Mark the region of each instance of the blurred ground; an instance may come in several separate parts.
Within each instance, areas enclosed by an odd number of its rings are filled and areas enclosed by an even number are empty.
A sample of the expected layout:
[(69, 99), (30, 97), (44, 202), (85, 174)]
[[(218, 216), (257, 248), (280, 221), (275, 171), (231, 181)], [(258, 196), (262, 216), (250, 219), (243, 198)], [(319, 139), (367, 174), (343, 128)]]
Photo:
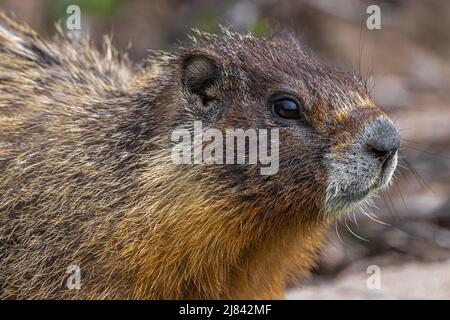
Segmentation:
[[(319, 265), (303, 288), (289, 290), (288, 298), (450, 298), (450, 58), (450, 1), (393, 0), (376, 2), (381, 8), (381, 30), (365, 29), (366, 9), (373, 2), (362, 0), (237, 1), (123, 0), (72, 1), (62, 0), (0, 0), (0, 9), (14, 12), (19, 20), (27, 22), (42, 33), (52, 34), (53, 22), (63, 17), (68, 4), (77, 4), (81, 7), (84, 30), (90, 29), (94, 40), (99, 42), (103, 33), (113, 34), (115, 44), (122, 49), (128, 48), (131, 42), (130, 56), (136, 60), (145, 57), (148, 48), (172, 50), (176, 41), (185, 39), (191, 27), (213, 32), (218, 31), (219, 23), (263, 36), (273, 28), (286, 27), (295, 30), (318, 57), (328, 63), (360, 71), (365, 78), (370, 79), (374, 99), (396, 122), (401, 131), (402, 141), (400, 168), (393, 186), (377, 200), (372, 208), (342, 218), (330, 232), (328, 242)], [(368, 265), (378, 265), (381, 271), (382, 290), (369, 290), (366, 286)]]
[(335, 300), (338, 299), (442, 299), (450, 296), (450, 279), (448, 275), (450, 268), (450, 259), (446, 262), (442, 263), (432, 263), (424, 264), (415, 262), (411, 262), (401, 266), (392, 266), (388, 264), (382, 271), (381, 284), (379, 288), (368, 289), (366, 283), (368, 275), (365, 271), (359, 272), (355, 270), (344, 275), (328, 280), (317, 281), (312, 285), (305, 286), (300, 289), (294, 289), (289, 291), (287, 295), (287, 299), (312, 299), (316, 300), (331, 299)]

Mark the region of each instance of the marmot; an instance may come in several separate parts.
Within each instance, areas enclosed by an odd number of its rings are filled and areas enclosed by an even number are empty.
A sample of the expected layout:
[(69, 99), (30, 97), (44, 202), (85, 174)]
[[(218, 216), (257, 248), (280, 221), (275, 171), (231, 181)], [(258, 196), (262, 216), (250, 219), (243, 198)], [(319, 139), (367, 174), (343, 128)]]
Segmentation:
[[(93, 48), (87, 40), (73, 39), (60, 32), (51, 40), (44, 39), (29, 28), (1, 14), (0, 25), (0, 298), (28, 299), (203, 299), (280, 298), (291, 275), (307, 274), (314, 261), (330, 222), (341, 212), (353, 208), (389, 182), (395, 169), (400, 138), (392, 122), (372, 101), (365, 84), (357, 74), (345, 72), (318, 63), (298, 40), (289, 33), (279, 33), (264, 39), (225, 30), (219, 36), (200, 32), (175, 53), (153, 52), (144, 64), (134, 64), (105, 40), (103, 50)], [(272, 175), (261, 175), (256, 165), (244, 164), (238, 165), (174, 164), (171, 160), (171, 133), (178, 128), (191, 126), (196, 119), (211, 128), (279, 128), (279, 171)], [(80, 289), (67, 288), (67, 270), (70, 265), (80, 266)]]

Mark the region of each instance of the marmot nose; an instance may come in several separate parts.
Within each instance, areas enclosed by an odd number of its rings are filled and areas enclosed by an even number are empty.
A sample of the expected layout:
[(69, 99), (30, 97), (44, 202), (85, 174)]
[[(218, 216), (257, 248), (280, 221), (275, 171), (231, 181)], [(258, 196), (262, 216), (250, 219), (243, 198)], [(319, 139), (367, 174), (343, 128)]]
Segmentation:
[(385, 119), (377, 119), (368, 129), (369, 131), (368, 138), (366, 142), (367, 147), (369, 152), (376, 158), (380, 159), (384, 163), (388, 160), (393, 157), (400, 146), (400, 137), (396, 129), (393, 124), (389, 121)]

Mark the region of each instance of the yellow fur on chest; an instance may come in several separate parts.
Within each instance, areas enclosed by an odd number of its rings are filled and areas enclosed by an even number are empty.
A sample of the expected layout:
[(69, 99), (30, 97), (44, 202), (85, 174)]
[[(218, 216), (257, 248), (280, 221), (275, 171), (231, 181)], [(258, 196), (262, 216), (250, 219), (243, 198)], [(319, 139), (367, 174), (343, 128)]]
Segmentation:
[[(117, 253), (115, 269), (127, 270), (132, 277), (127, 280), (132, 287), (128, 298), (147, 299), (256, 299), (281, 298), (286, 284), (293, 275), (306, 275), (315, 258), (315, 253), (321, 244), (328, 223), (302, 225), (297, 222), (276, 224), (271, 226), (263, 221), (258, 221), (257, 212), (220, 212), (220, 206), (200, 207), (201, 198), (185, 206), (183, 211), (176, 212), (179, 219), (166, 219), (156, 218), (150, 223), (148, 236), (136, 235), (130, 247), (125, 246)], [(127, 232), (130, 238), (130, 220), (128, 217), (127, 224), (117, 230), (116, 236)]]

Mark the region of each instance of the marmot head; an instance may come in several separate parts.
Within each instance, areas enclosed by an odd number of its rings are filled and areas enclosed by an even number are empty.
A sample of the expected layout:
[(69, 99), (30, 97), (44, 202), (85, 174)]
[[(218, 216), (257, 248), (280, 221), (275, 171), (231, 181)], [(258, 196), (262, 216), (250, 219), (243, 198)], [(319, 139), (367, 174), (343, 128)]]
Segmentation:
[[(220, 37), (202, 33), (191, 45), (185, 46), (176, 60), (178, 67), (176, 71), (181, 93), (177, 102), (181, 111), (177, 119), (177, 124), (192, 126), (193, 121), (202, 121), (203, 129), (216, 128), (225, 133), (227, 129), (279, 129), (279, 156), (278, 171), (271, 175), (262, 175), (259, 169), (262, 165), (240, 164), (197, 165), (197, 171), (216, 176), (217, 181), (228, 189), (233, 189), (242, 201), (260, 202), (269, 207), (287, 210), (320, 211), (326, 214), (352, 208), (372, 193), (388, 184), (396, 167), (400, 137), (392, 122), (373, 102), (364, 83), (358, 75), (341, 71), (318, 63), (292, 35), (278, 35), (265, 40), (226, 31)], [(247, 148), (251, 147), (249, 138), (245, 144)]]

